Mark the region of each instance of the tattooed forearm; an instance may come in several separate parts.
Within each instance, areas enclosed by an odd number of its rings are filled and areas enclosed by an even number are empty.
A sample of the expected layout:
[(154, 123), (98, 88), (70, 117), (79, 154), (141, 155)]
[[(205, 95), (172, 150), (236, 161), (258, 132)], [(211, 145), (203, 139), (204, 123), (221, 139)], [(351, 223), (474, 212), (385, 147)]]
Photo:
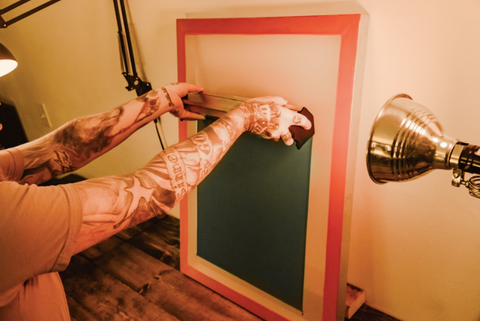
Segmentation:
[(38, 140), (19, 147), (25, 159), (24, 172), (22, 179), (22, 183), (38, 183), (49, 179), (55, 176), (76, 170), (94, 158), (96, 154), (100, 153), (111, 145), (113, 137), (110, 133), (114, 127), (119, 121), (124, 112), (123, 107), (119, 107), (113, 110), (100, 114), (77, 119), (70, 122), (48, 135)]
[[(179, 201), (208, 175), (235, 141), (243, 132), (245, 118), (242, 112), (237, 111), (223, 117), (202, 131), (162, 152), (147, 165), (145, 169), (157, 169), (150, 172), (154, 175), (160, 172), (167, 174), (167, 181), (170, 187), (175, 196), (175, 202)], [(162, 170), (158, 170), (161, 164)]]
[(74, 158), (74, 161), (82, 162), (83, 159), (88, 159), (92, 157), (92, 154), (100, 152), (110, 144), (113, 138), (111, 134), (112, 129), (119, 123), (120, 119), (124, 112), (124, 107), (119, 107), (111, 111), (97, 115), (78, 119), (69, 123), (61, 130), (56, 133), (52, 143), (64, 146), (68, 149)]
[(126, 175), (98, 178), (80, 182), (75, 184), (76, 190), (84, 200), (82, 208), (83, 212), (83, 221), (75, 249), (75, 254), (111, 236), (121, 230), (138, 224), (156, 215), (162, 215), (168, 212), (173, 206), (175, 202), (175, 196), (169, 188), (169, 184), (165, 184), (166, 180), (158, 179), (158, 171), (163, 172), (166, 167), (159, 166), (156, 173), (146, 170), (139, 171)]
[(117, 145), (137, 129), (149, 121), (155, 113), (159, 113), (162, 99), (159, 90), (153, 90), (134, 101), (106, 112), (73, 120), (50, 134), (38, 140), (21, 147), (25, 161), (25, 168), (22, 183), (38, 183), (55, 176), (76, 170)]

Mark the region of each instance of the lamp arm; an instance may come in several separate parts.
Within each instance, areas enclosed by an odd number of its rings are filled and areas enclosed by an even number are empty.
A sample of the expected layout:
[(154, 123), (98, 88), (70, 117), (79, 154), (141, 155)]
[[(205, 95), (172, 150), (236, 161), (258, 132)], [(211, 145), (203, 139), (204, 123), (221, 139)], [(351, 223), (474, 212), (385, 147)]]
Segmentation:
[(23, 19), (35, 13), (60, 1), (61, 0), (51, 0), (44, 3), (22, 14), (7, 21), (6, 21), (1, 17), (3, 14), (8, 12), (24, 4), (25, 3), (31, 1), (29, 0), (20, 0), (2, 9), (0, 9), (0, 27), (2, 28), (6, 28), (10, 25)]
[(118, 32), (118, 39), (120, 46), (120, 51), (122, 62), (123, 73), (125, 74), (129, 74), (129, 66), (125, 45), (124, 36), (119, 9), (117, 1), (114, 1), (114, 6), (117, 24)]
[[(129, 30), (125, 4), (124, 0), (114, 0), (115, 13), (116, 17), (118, 30), (121, 53), (125, 70), (121, 71), (127, 81), (126, 89), (130, 91), (135, 89), (138, 97), (153, 89), (152, 88), (150, 82), (145, 82), (137, 75), (136, 65), (132, 43)], [(126, 45), (125, 43), (125, 39), (126, 37)], [(128, 47), (128, 53), (126, 52)], [(125, 38), (123, 36), (125, 33)]]
[(133, 76), (137, 77), (136, 64), (135, 62), (133, 49), (128, 22), (128, 21), (126, 13), (125, 1), (124, 0), (120, 0), (120, 2), (122, 17), (125, 30), (125, 32), (127, 43), (129, 54), (130, 62), (132, 70), (132, 74)]

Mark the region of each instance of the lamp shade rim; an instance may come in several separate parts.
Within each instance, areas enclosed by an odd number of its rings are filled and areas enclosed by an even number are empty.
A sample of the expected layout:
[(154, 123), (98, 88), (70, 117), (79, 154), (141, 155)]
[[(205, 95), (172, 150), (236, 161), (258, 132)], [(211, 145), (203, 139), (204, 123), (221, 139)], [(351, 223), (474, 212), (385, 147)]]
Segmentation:
[(384, 184), (388, 182), (386, 181), (377, 179), (374, 174), (372, 170), (371, 157), (371, 147), (375, 133), (375, 130), (384, 110), (390, 105), (393, 100), (400, 98), (406, 98), (412, 100), (412, 97), (407, 94), (402, 93), (393, 96), (385, 103), (378, 113), (375, 119), (371, 128), (366, 150), (366, 160), (367, 170), (370, 177), (372, 181), (378, 184)]
[(0, 59), (0, 77), (5, 75), (9, 73), (15, 69), (18, 65), (17, 61), (16, 60), (6, 59)]

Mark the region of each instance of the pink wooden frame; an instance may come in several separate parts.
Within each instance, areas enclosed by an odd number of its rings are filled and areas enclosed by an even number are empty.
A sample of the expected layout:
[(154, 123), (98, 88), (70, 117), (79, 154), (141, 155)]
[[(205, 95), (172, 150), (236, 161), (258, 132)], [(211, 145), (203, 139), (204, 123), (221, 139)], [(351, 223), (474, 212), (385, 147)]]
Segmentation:
[[(347, 173), (347, 162), (352, 113), (353, 93), (360, 19), (360, 14), (342, 15), (252, 18), (185, 19), (178, 19), (177, 24), (178, 82), (186, 82), (186, 68), (185, 35), (199, 35), (240, 34), (244, 35), (273, 34), (335, 35), (341, 35), (341, 42), (334, 122), (333, 142), (329, 204), (325, 278), (323, 312), (323, 320), (336, 320), (339, 291), (346, 291), (339, 284), (341, 264), (344, 209)], [(266, 319), (284, 320), (283, 317), (203, 274), (188, 264), (187, 260), (188, 254), (184, 246), (181, 252), (181, 271), (202, 283)], [(188, 244), (188, 203), (186, 197), (181, 203), (180, 218), (181, 244)], [(187, 127), (185, 122), (180, 122), (179, 131), (180, 140), (187, 138)]]

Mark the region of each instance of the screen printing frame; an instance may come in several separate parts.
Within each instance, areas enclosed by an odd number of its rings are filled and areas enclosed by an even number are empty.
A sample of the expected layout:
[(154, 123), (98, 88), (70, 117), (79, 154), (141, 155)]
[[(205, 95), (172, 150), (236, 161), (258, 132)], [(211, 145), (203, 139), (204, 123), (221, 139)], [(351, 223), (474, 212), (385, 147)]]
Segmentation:
[[(196, 280), (263, 318), (269, 320), (343, 320), (345, 310), (346, 266), (348, 251), (350, 213), (353, 185), (361, 87), (361, 78), (363, 74), (364, 47), (366, 23), (362, 14), (279, 17), (178, 19), (177, 27), (178, 82), (187, 81), (186, 40), (187, 35), (256, 35), (260, 34), (275, 35), (282, 34), (297, 35), (337, 35), (341, 37), (333, 130), (333, 146), (331, 153), (330, 183), (325, 266), (321, 269), (325, 271), (323, 287), (323, 298), (311, 296), (309, 286), (305, 285), (305, 299), (303, 311), (297, 311), (255, 289), (202, 259), (197, 256), (195, 244), (196, 234), (196, 192), (194, 191), (180, 203), (181, 254), (181, 271)], [(179, 139), (183, 140), (195, 132), (195, 128), (185, 122), (179, 122)], [(309, 243), (307, 238), (307, 254), (315, 250), (315, 245)]]

